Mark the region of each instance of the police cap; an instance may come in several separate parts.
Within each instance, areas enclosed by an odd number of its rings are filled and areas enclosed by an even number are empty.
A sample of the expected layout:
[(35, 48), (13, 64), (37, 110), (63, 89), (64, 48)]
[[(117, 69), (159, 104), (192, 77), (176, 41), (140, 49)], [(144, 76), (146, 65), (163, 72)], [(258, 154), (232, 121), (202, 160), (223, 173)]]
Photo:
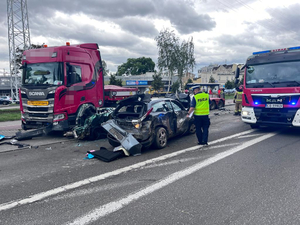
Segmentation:
[(190, 88), (193, 90), (193, 91), (198, 88), (199, 90), (200, 88), (200, 86), (196, 85), (198, 86), (194, 86)]

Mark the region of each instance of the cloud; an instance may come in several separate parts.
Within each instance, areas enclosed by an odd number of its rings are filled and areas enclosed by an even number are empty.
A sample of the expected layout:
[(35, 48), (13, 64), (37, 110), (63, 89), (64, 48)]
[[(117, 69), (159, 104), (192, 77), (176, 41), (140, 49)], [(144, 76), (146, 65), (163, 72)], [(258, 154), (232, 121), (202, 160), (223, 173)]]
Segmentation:
[(157, 35), (159, 33), (158, 32), (155, 28), (154, 24), (149, 20), (144, 19), (136, 17), (126, 17), (119, 20), (115, 20), (116, 24), (117, 22), (123, 30), (128, 31), (135, 35), (139, 36), (148, 37), (153, 37)]

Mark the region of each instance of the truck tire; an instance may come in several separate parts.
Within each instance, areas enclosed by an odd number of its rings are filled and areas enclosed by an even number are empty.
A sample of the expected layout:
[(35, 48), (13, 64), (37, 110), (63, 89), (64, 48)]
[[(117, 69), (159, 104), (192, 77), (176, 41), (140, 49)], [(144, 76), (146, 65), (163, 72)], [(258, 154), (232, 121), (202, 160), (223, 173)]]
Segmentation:
[(96, 113), (96, 109), (94, 105), (90, 104), (83, 104), (79, 109), (77, 113), (76, 120), (76, 125), (81, 126), (83, 126), (85, 122), (85, 120)]
[(210, 110), (213, 110), (217, 108), (216, 102), (214, 101), (212, 101), (210, 105)]
[(155, 148), (161, 149), (165, 147), (166, 147), (167, 143), (167, 134), (166, 129), (162, 127), (159, 127), (155, 129), (154, 140), (154, 144), (153, 142)]
[(218, 102), (218, 108), (220, 108), (224, 107), (224, 102), (225, 101), (221, 100)]

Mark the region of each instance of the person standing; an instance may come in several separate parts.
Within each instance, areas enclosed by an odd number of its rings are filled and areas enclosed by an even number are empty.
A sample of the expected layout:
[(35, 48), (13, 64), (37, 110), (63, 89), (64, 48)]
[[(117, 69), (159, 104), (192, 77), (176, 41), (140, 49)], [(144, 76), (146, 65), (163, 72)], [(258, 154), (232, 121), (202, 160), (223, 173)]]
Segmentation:
[(235, 93), (233, 102), (235, 103), (235, 111), (234, 115), (237, 116), (237, 115), (241, 115), (242, 105), (242, 94), (243, 96), (242, 86), (240, 86), (236, 88), (236, 92)]
[(193, 111), (194, 113), (196, 131), (196, 135), (198, 140), (198, 144), (201, 145), (208, 145), (208, 138), (210, 122), (209, 115), (209, 110), (210, 104), (209, 96), (208, 94), (204, 92), (200, 92), (200, 88), (199, 86), (196, 86), (192, 87), (194, 94), (194, 96), (191, 103), (191, 106), (188, 112), (188, 117)]

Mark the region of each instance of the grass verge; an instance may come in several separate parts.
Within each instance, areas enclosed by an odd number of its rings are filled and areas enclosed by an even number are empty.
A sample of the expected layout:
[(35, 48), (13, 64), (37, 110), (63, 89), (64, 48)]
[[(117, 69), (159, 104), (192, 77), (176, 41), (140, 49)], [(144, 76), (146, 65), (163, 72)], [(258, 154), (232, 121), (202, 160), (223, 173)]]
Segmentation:
[(0, 122), (9, 121), (20, 120), (21, 118), (21, 114), (20, 109), (3, 109), (5, 110), (0, 110)]
[(225, 99), (233, 99), (234, 95), (234, 93), (232, 94), (225, 94)]

